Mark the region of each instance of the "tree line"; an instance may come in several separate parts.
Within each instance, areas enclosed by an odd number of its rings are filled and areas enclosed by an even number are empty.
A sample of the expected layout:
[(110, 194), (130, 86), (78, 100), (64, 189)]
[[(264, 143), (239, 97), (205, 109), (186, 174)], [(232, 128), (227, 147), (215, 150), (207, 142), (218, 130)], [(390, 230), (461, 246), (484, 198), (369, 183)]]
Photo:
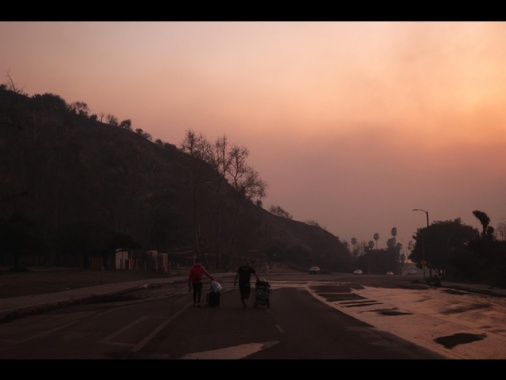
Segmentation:
[(409, 259), (416, 263), (418, 268), (428, 267), (431, 276), (436, 275), (440, 278), (461, 281), (485, 283), (495, 286), (506, 287), (506, 240), (504, 240), (504, 223), (499, 223), (498, 234), (490, 224), (490, 219), (484, 211), (474, 210), (473, 214), (480, 222), (482, 226), (481, 231), (462, 222), (460, 218), (434, 222), (427, 227), (419, 228), (413, 238), (416, 242), (412, 247)]

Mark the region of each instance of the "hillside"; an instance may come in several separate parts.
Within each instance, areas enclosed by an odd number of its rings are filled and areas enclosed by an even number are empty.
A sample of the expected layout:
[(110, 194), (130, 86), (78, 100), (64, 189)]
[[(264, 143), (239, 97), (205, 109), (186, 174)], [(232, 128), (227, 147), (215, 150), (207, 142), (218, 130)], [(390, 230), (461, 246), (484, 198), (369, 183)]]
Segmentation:
[[(175, 257), (194, 256), (196, 247), (212, 266), (228, 267), (247, 257), (258, 262), (283, 261), (305, 266), (317, 265), (331, 271), (350, 271), (350, 255), (338, 238), (318, 227), (273, 215), (260, 206), (240, 197), (231, 186), (219, 187), (218, 172), (180, 151), (174, 144), (154, 142), (141, 133), (99, 121), (96, 116), (79, 113), (58, 96), (51, 94), (29, 96), (8, 90), (3, 86), (0, 91), (0, 214), (4, 239), (8, 242), (1, 250), (0, 265), (11, 265), (13, 260), (21, 255), (26, 259), (47, 265), (86, 265), (89, 257), (106, 255), (118, 247), (149, 251), (167, 252)], [(14, 240), (13, 228), (23, 236), (24, 244)], [(193, 169), (197, 164), (205, 169), (196, 177)]]

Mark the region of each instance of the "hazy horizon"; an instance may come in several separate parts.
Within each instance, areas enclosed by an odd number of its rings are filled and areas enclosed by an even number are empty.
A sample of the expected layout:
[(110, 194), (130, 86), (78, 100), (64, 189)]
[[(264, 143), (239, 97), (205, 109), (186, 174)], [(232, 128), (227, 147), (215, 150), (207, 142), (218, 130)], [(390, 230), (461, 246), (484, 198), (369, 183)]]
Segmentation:
[(378, 248), (384, 248), (394, 226), (398, 231), (397, 239), (406, 249), (413, 234), (426, 224), (426, 215), (413, 209), (428, 210), (430, 223), (458, 218), (481, 231), (481, 225), (472, 212), (477, 209), (490, 216), (492, 228), (506, 221), (505, 189), (506, 133), (505, 82), (506, 22), (7, 22), (0, 22), (0, 67), (6, 84), (10, 76), (17, 87), (29, 95), (49, 93), (61, 96), (67, 103), (85, 102), (92, 114), (112, 114), (120, 121), (130, 118), (133, 130), (139, 128), (156, 139), (179, 146), (189, 128), (204, 135), (211, 143), (225, 135), (231, 143), (249, 148), (248, 162), (267, 184), (267, 197), (262, 200), (265, 209), (278, 205), (299, 221), (313, 220), (348, 244), (354, 236), (361, 242), (368, 242), (379, 232)]

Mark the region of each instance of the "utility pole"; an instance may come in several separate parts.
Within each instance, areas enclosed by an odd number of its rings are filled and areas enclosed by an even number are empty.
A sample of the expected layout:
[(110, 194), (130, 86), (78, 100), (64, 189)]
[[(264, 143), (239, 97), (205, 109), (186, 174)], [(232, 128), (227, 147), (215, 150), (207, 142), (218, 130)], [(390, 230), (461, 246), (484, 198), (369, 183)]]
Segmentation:
[(193, 194), (193, 209), (194, 239), (194, 245), (195, 257), (199, 259), (198, 238), (197, 215), (197, 187), (196, 183), (194, 183)]

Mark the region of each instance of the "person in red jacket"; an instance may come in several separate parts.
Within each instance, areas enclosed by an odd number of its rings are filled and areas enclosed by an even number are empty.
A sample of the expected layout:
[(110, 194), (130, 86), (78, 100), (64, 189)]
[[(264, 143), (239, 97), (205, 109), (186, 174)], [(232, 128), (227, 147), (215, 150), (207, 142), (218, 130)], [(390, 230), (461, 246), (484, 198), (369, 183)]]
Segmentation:
[(203, 286), (203, 275), (205, 275), (212, 280), (214, 280), (213, 276), (212, 276), (202, 264), (199, 258), (196, 258), (194, 262), (189, 271), (188, 279), (188, 283), (189, 287), (193, 289), (193, 298), (194, 306), (200, 307), (200, 303), (202, 290)]

